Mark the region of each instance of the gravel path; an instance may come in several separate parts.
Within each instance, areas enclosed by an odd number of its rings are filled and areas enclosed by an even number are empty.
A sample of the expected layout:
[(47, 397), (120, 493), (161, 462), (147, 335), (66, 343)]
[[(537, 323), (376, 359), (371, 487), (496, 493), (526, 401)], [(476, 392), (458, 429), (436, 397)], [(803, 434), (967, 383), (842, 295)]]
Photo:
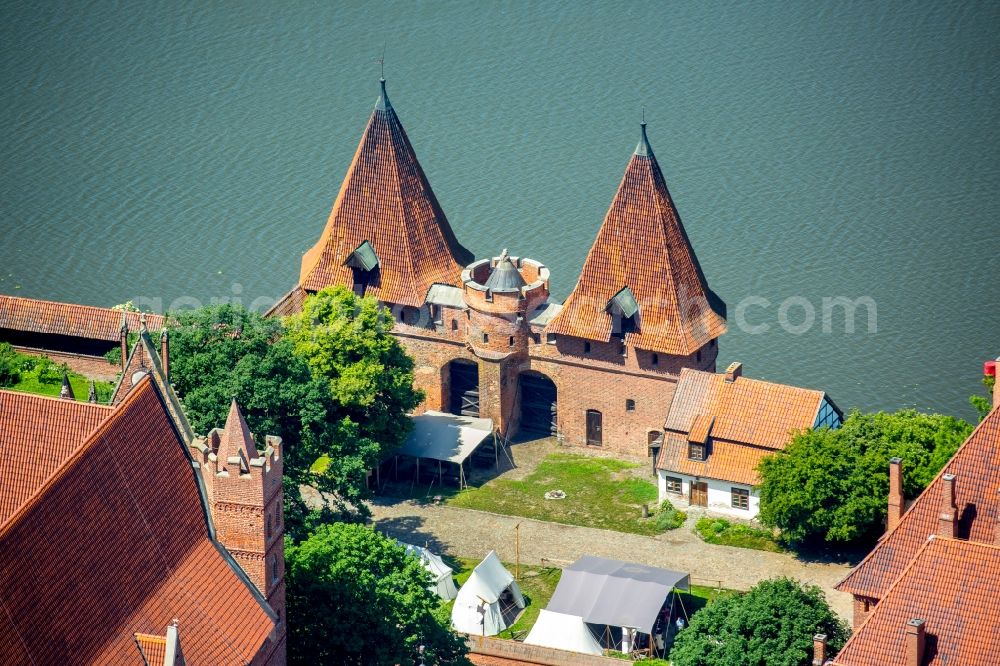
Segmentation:
[(735, 589), (746, 589), (763, 579), (783, 575), (820, 586), (824, 590), (833, 609), (846, 620), (851, 620), (851, 597), (832, 588), (850, 569), (845, 565), (803, 562), (787, 554), (766, 552), (704, 543), (690, 529), (694, 516), (682, 528), (654, 537), (544, 522), (443, 505), (422, 505), (407, 501), (378, 500), (372, 507), (377, 528), (388, 535), (458, 557), (482, 558), (490, 549), (495, 550), (504, 561), (513, 562), (515, 558), (515, 525), (520, 523), (520, 556), (522, 562), (533, 564), (548, 563), (563, 567), (586, 554), (631, 561), (690, 573), (695, 583)]

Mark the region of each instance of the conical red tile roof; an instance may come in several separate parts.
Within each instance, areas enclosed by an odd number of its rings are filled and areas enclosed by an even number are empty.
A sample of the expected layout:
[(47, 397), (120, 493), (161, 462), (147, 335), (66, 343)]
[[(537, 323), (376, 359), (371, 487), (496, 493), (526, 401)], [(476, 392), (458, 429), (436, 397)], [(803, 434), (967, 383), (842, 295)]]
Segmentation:
[(220, 441), (219, 449), (217, 453), (218, 459), (224, 463), (231, 457), (240, 456), (248, 466), (250, 461), (258, 457), (256, 446), (243, 414), (234, 398), (231, 402), (231, 406)]
[(382, 94), (372, 114), (334, 204), (326, 226), (318, 242), (303, 257), (299, 286), (308, 291), (317, 291), (332, 284), (353, 285), (352, 269), (344, 264), (348, 257), (367, 240), (378, 257), (378, 278), (365, 292), (384, 302), (415, 306), (422, 306), (427, 291), (433, 283), (459, 285), (462, 267), (472, 261), (472, 254), (458, 243), (433, 193), (400, 121), (386, 96), (383, 80)]
[(709, 288), (682, 224), (656, 159), (649, 145), (643, 123), (642, 138), (631, 160), (597, 237), (587, 257), (579, 281), (560, 312), (547, 328), (548, 332), (607, 342), (613, 333), (613, 319), (607, 310), (608, 302), (625, 287), (629, 288), (639, 306), (636, 329), (625, 336), (627, 343), (644, 350), (679, 355), (690, 355), (726, 331), (725, 306)]

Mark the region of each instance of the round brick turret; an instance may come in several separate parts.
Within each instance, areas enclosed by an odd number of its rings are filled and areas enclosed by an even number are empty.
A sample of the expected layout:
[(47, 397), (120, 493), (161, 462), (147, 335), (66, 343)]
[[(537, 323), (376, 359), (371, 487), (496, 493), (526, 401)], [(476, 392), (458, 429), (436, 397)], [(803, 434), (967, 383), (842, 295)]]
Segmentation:
[(463, 297), (469, 311), (469, 320), (467, 342), (476, 354), (482, 358), (494, 360), (515, 354), (526, 353), (530, 335), (528, 319), (531, 313), (549, 298), (549, 269), (542, 264), (531, 259), (509, 256), (505, 249), (500, 256), (477, 261), (462, 271)]

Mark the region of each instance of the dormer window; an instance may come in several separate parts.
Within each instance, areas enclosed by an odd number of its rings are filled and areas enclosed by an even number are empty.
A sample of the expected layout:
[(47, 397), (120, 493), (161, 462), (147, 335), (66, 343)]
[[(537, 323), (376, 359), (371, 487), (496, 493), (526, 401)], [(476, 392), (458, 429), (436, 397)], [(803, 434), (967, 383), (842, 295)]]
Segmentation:
[(625, 286), (607, 302), (606, 310), (611, 316), (613, 321), (612, 332), (622, 338), (628, 333), (636, 330), (639, 308), (636, 298), (630, 288)]
[(377, 281), (380, 264), (379, 258), (370, 242), (365, 240), (345, 260), (344, 264), (352, 269), (353, 277), (353, 290), (358, 296), (363, 296), (369, 285), (373, 284)]
[(709, 454), (709, 443), (711, 430), (714, 424), (714, 418), (706, 415), (698, 415), (693, 419), (688, 436), (688, 459), (696, 461), (702, 461), (706, 460)]

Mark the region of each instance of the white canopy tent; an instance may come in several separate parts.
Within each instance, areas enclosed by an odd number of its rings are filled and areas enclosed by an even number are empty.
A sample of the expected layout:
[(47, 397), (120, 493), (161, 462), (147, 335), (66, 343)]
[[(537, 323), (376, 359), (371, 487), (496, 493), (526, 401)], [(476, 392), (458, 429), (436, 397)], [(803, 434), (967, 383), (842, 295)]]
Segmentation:
[(464, 633), (489, 636), (495, 635), (507, 627), (509, 622), (513, 621), (519, 610), (525, 607), (524, 599), (516, 582), (508, 570), (502, 564), (493, 550), (484, 559), (473, 571), (467, 582), (459, 589), (452, 611), (452, 623), (455, 630)]
[(448, 600), (454, 599), (457, 595), (457, 590), (453, 578), (453, 570), (444, 563), (441, 557), (423, 547), (402, 542), (397, 542), (405, 548), (407, 553), (419, 558), (425, 569), (430, 573), (432, 581), (430, 589), (443, 599)]
[(603, 655), (603, 649), (581, 617), (556, 612), (543, 609), (531, 630), (525, 639), (524, 643), (591, 655)]
[(493, 433), (493, 420), (486, 418), (479, 418), (449, 414), (428, 410), (422, 414), (411, 417), (413, 429), (400, 449), (395, 452), (395, 456), (409, 456), (416, 460), (418, 477), (421, 458), (430, 461), (432, 466), (436, 460), (439, 480), (443, 477), (442, 465), (447, 464), (457, 465), (459, 487), (465, 487), (465, 462)]

